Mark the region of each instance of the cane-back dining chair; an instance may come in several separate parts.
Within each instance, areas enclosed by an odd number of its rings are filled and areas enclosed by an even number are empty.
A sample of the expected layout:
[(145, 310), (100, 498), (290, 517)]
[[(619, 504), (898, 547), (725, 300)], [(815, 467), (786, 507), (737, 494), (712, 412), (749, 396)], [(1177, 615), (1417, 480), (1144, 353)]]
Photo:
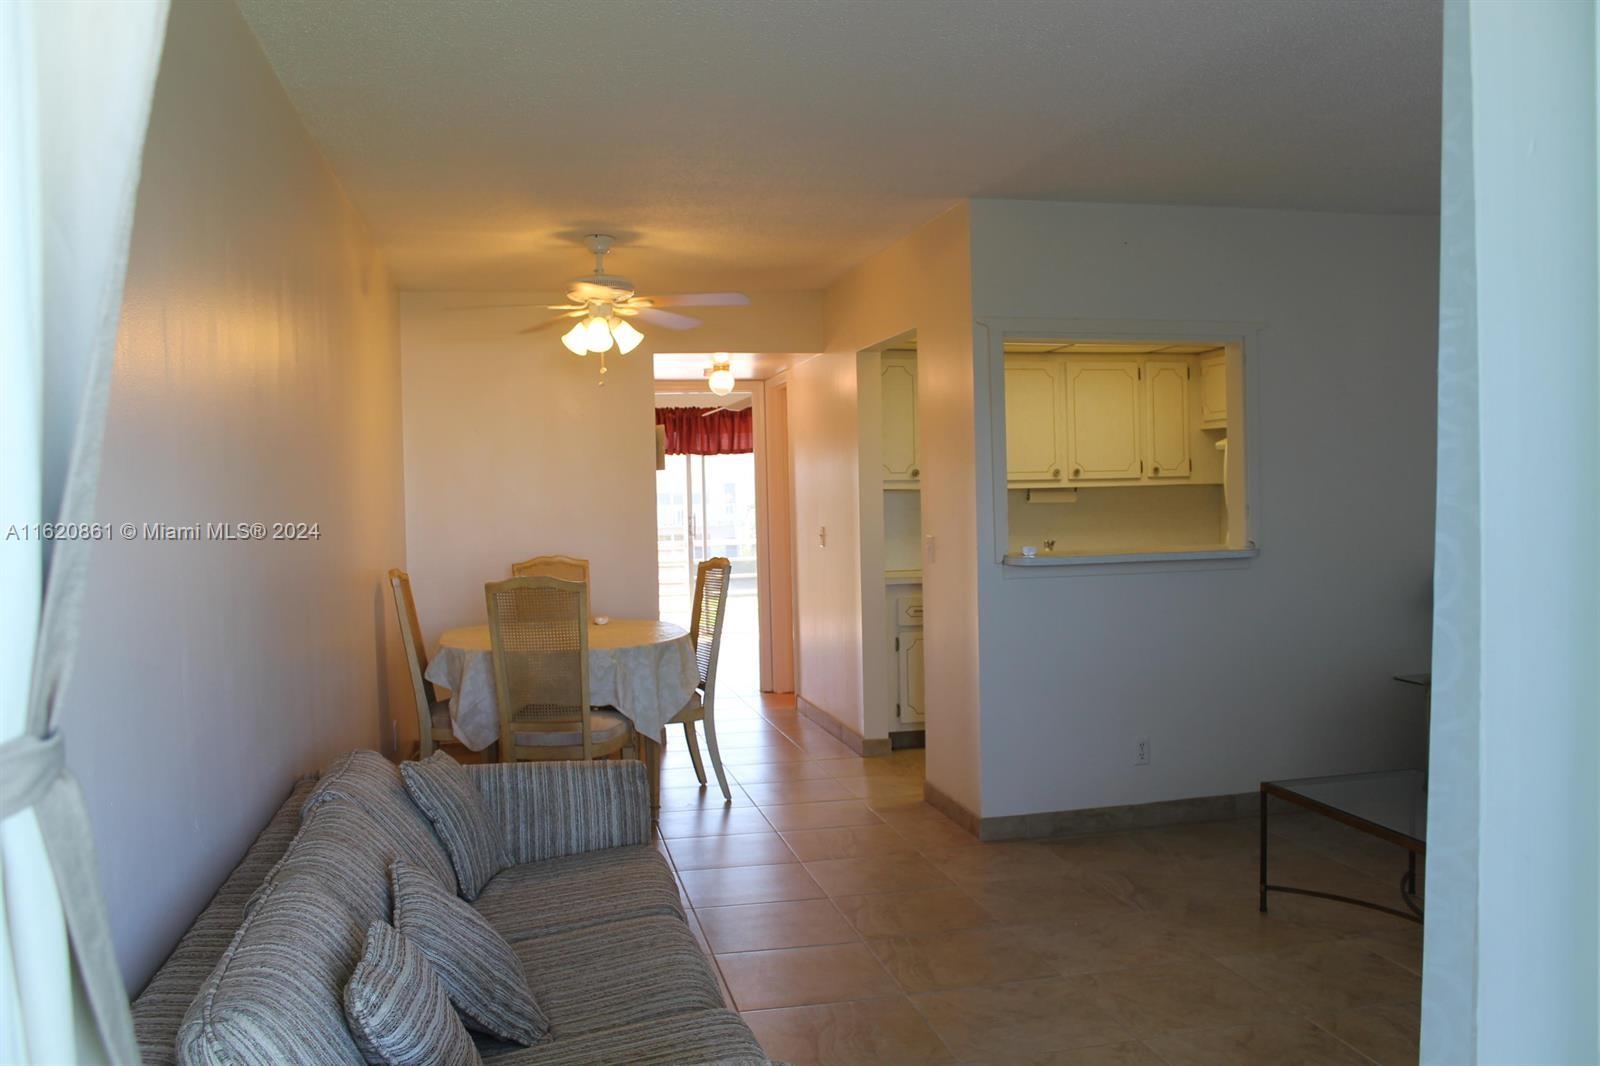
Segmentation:
[(591, 708), (588, 667), (588, 592), (586, 584), (549, 577), (521, 577), (484, 585), (500, 723), (500, 760), (590, 760), (635, 748), (631, 722), (618, 711)]
[(589, 583), (589, 560), (562, 555), (550, 555), (538, 556), (513, 564), (511, 568), (511, 577), (552, 577), (571, 582)]
[(714, 557), (698, 565), (690, 629), (695, 643), (695, 654), (698, 672), (698, 687), (685, 706), (671, 721), (684, 725), (687, 744), (696, 775), (702, 785), (707, 780), (696, 736), (695, 722), (703, 723), (712, 766), (720, 788), (726, 799), (732, 799), (720, 755), (715, 725), (715, 698), (716, 672), (731, 577), (731, 561), (725, 557)]
[(407, 660), (418, 720), (419, 758), (427, 758), (438, 743), (458, 743), (452, 729), (448, 701), (439, 699), (432, 683), (426, 679), (427, 660), (408, 574), (401, 569), (392, 569), (388, 572)]

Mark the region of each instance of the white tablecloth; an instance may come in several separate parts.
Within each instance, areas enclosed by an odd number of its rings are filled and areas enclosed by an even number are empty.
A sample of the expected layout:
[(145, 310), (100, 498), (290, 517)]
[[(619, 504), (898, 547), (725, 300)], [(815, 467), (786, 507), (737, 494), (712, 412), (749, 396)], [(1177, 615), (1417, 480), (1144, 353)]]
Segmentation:
[[(589, 675), (591, 704), (615, 708), (631, 720), (639, 733), (659, 741), (669, 720), (685, 706), (699, 681), (693, 643), (686, 630), (674, 624), (649, 620), (612, 619), (607, 625), (589, 625)], [(429, 681), (449, 689), (453, 732), (471, 750), (480, 751), (499, 740), (499, 716), (495, 692), (488, 625), (457, 628), (444, 633), (425, 674)]]

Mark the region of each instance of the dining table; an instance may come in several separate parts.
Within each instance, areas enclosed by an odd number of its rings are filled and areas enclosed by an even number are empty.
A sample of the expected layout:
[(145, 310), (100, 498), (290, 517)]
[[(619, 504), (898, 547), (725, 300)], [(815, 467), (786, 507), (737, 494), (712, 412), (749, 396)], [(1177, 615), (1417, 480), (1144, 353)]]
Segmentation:
[[(604, 622), (591, 620), (588, 627), (588, 662), (591, 705), (613, 708), (629, 719), (639, 735), (659, 745), (663, 741), (666, 725), (688, 702), (699, 681), (694, 642), (684, 627), (654, 619), (610, 619)], [(452, 731), (464, 746), (474, 751), (484, 750), (499, 740), (499, 720), (489, 627), (485, 624), (454, 628), (443, 633), (425, 672), (426, 679), (449, 690)]]

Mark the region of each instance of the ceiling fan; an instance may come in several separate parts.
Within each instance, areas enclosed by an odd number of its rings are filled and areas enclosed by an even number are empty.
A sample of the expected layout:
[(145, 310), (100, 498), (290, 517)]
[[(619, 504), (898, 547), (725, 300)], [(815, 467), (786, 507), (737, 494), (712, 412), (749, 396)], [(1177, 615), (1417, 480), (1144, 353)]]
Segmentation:
[(595, 233), (585, 238), (585, 245), (595, 257), (594, 273), (573, 280), (566, 295), (568, 303), (549, 305), (496, 305), (501, 307), (534, 306), (560, 313), (517, 332), (524, 334), (534, 333), (576, 320), (561, 339), (564, 346), (577, 355), (600, 354), (602, 383), (605, 375), (604, 354), (615, 347), (619, 354), (628, 355), (643, 339), (643, 334), (633, 325), (634, 321), (673, 330), (689, 330), (701, 324), (697, 318), (661, 309), (667, 307), (747, 306), (750, 301), (743, 293), (731, 292), (638, 296), (630, 280), (605, 273), (605, 257), (616, 241), (613, 236)]

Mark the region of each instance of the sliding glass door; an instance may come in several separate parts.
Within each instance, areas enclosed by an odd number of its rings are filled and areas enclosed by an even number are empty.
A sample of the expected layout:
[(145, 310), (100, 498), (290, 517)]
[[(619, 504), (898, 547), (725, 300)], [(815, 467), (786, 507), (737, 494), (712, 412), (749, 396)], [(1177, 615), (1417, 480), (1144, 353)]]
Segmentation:
[(659, 598), (662, 619), (688, 625), (697, 568), (702, 561), (722, 555), (734, 564), (728, 615), (724, 625), (721, 680), (727, 683), (736, 672), (740, 684), (753, 691), (758, 688), (759, 644), (756, 575), (756, 503), (754, 455), (748, 453), (728, 455), (667, 455), (665, 468), (657, 472)]

